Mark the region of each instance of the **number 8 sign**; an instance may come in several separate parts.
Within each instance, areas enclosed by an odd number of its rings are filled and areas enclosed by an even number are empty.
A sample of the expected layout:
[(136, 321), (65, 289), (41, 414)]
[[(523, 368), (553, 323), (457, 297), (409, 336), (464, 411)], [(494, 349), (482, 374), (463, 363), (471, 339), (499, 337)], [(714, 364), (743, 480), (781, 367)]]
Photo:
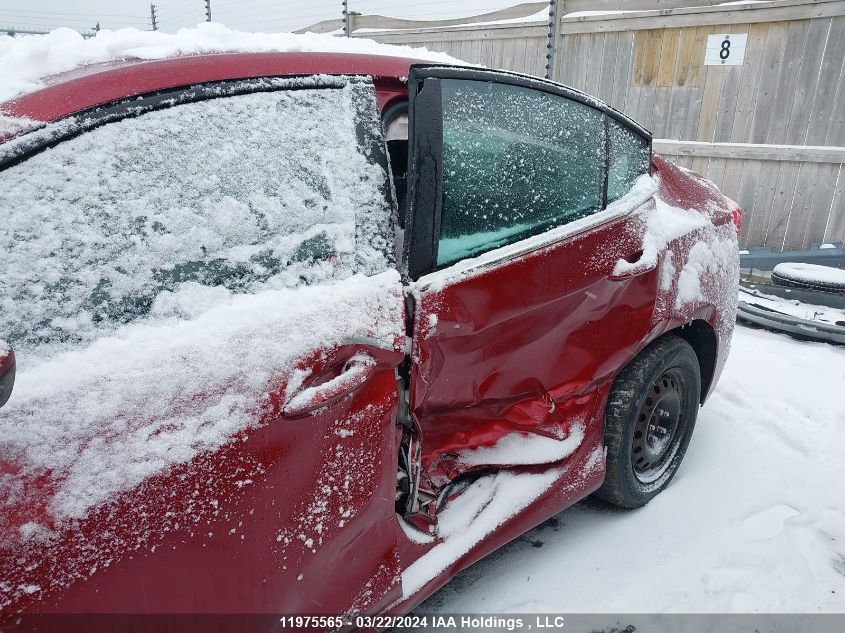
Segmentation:
[(747, 33), (736, 33), (734, 34), (719, 34), (709, 35), (707, 41), (704, 64), (707, 65), (743, 65), (747, 37)]

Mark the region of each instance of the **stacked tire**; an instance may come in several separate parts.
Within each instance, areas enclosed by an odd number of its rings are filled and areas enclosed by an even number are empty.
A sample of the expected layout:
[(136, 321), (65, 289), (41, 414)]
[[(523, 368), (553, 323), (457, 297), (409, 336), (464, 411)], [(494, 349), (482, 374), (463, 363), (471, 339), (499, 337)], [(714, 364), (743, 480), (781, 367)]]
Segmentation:
[(813, 290), (845, 295), (845, 270), (821, 265), (797, 263), (783, 263), (775, 266), (771, 275), (772, 283), (779, 286)]

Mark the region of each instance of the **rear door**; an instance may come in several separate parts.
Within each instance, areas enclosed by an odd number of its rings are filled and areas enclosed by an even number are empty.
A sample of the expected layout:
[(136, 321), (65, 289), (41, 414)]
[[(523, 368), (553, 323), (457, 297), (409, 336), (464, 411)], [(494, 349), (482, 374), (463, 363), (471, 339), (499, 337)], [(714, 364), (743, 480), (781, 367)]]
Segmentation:
[(380, 610), (400, 597), (394, 502), (397, 456), (395, 370), (401, 359), (405, 328), (401, 280), (395, 268), (386, 158), (372, 81), (363, 77), (264, 78), (202, 85), (113, 104), (0, 145), (0, 251), (0, 336), (15, 345), (21, 368), (19, 388), (0, 416), (0, 600), (6, 613), (26, 611), (153, 613), (338, 613)]
[(414, 312), (413, 349), (410, 377), (410, 406), (421, 436), (420, 513), (432, 517), (445, 487), (465, 473), (489, 468), (556, 463), (584, 464), (601, 441), (601, 419), (608, 383), (649, 332), (657, 289), (656, 261), (616, 270), (619, 260), (638, 261), (642, 254), (643, 214), (649, 208), (654, 187), (649, 175), (650, 139), (646, 131), (580, 93), (526, 77), (476, 69), (415, 68), (410, 81), (411, 168), (405, 264), (413, 285)]

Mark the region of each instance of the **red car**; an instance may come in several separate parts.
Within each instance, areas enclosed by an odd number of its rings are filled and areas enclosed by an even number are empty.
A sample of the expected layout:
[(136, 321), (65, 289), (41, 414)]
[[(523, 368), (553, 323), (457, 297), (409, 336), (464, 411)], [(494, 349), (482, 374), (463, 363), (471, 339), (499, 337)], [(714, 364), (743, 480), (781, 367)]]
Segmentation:
[(367, 616), (406, 613), (463, 568), (591, 493), (622, 507), (642, 506), (670, 483), (688, 446), (699, 406), (713, 390), (729, 351), (737, 299), (739, 208), (707, 181), (651, 153), (651, 134), (623, 114), (573, 88), (510, 72), (419, 63), (411, 59), (343, 54), (255, 53), (210, 55), (93, 65), (51, 80), (48, 86), (0, 106), (16, 127), (0, 144), (0, 307), (0, 333), (18, 352), (18, 382), (0, 422), (0, 618), (23, 627), (37, 614), (132, 614), (135, 629), (173, 614), (255, 614), (252, 624), (238, 619), (236, 629), (258, 628), (286, 613), (332, 616), (283, 624), (341, 628), (385, 625)]

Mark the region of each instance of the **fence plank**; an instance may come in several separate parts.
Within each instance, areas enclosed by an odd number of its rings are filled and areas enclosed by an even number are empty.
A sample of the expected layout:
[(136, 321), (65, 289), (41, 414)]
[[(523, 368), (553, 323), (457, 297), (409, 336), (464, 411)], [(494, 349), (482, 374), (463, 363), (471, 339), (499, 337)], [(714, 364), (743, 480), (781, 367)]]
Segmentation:
[[(763, 162), (759, 161), (747, 161), (744, 165), (738, 190), (735, 200), (739, 203), (743, 210), (743, 219), (740, 237), (740, 247), (747, 248), (752, 243), (750, 235), (752, 230), (750, 230), (756, 215), (756, 194)], [(754, 242), (755, 246), (763, 242)]]
[(568, 86), (574, 87), (575, 65), (574, 61), (577, 39), (582, 36), (564, 36), (562, 39), (562, 47), (556, 54), (556, 80)]
[(718, 185), (718, 184), (722, 184), (726, 165), (726, 159), (718, 158), (714, 159), (711, 159), (707, 167), (705, 177)]
[(834, 242), (845, 241), (845, 212), (842, 211), (845, 209), (845, 165), (841, 165), (839, 170), (830, 208), (830, 212), (823, 239), (824, 242)]
[(574, 61), (575, 67), (574, 86), (578, 89), (583, 91), (585, 89), (587, 74), (587, 60), (589, 53), (591, 42), (593, 36), (589, 34), (578, 38)]
[(793, 199), (790, 205), (789, 214), (781, 246), (781, 250), (792, 250), (801, 249), (806, 228), (815, 200), (816, 186), (822, 167), (826, 167), (826, 165), (815, 163), (801, 163), (800, 170), (795, 186)]
[(603, 55), (603, 63), (596, 96), (610, 104), (613, 94), (613, 84), (616, 74), (617, 66), (619, 62), (619, 57), (618, 53), (619, 43), (622, 34), (617, 33), (609, 34), (603, 36), (604, 44), (602, 55)]
[(600, 77), (604, 60), (603, 51), (604, 44), (608, 36), (603, 34), (592, 34), (585, 64), (585, 78), (583, 90), (589, 94), (596, 95), (598, 91)]
[(754, 210), (749, 227), (749, 241), (753, 244), (765, 244), (769, 223), (772, 213), (773, 203), (777, 188), (780, 171), (780, 163), (772, 162), (762, 162), (760, 174), (754, 198)]
[[(831, 116), (836, 113), (834, 104), (837, 89), (845, 79), (845, 16), (832, 18), (828, 40), (819, 74), (819, 83), (816, 90), (815, 100), (810, 110), (806, 137), (804, 142), (808, 144), (825, 144), (827, 132), (831, 125)], [(839, 117), (845, 117), (845, 103), (840, 101), (840, 106)], [(832, 139), (829, 144), (845, 144), (845, 138)], [(833, 80), (838, 77), (838, 81)]]
[(637, 120), (648, 129), (654, 129), (655, 108), (657, 76), (664, 45), (664, 29), (656, 29), (650, 31), (645, 43), (646, 49), (642, 75), (643, 88), (641, 92)]
[(634, 33), (619, 33), (619, 44), (617, 48), (617, 53), (618, 57), (614, 79), (614, 88), (611, 100), (611, 105), (621, 111), (626, 111), (627, 105), (627, 96), (629, 88), (631, 68), (633, 59)]
[(769, 24), (756, 24), (749, 27), (746, 53), (741, 85), (737, 97), (733, 123), (729, 140), (736, 142), (750, 142), (750, 132), (754, 106), (760, 82), (764, 56), (769, 30)]
[(721, 92), (715, 116), (713, 136), (713, 140), (717, 142), (729, 141), (734, 123), (735, 112), (741, 86), (743, 73), (747, 66), (737, 66), (725, 67)]
[(680, 47), (680, 30), (665, 30), (660, 62), (658, 69), (654, 105), (654, 117), (652, 125), (653, 133), (660, 136), (667, 136), (667, 130), (672, 113), (672, 105), (673, 89), (678, 71), (678, 63), (681, 52)]
[[(843, 64), (843, 68), (840, 73), (836, 91), (833, 101), (832, 117), (829, 120), (827, 133), (825, 136), (825, 144), (832, 145), (845, 145), (845, 64)], [(824, 120), (821, 125), (824, 125)]]
[[(710, 142), (714, 140), (717, 113), (724, 80), (725, 68), (718, 66), (707, 66), (704, 72), (704, 87), (696, 135), (696, 139)], [(728, 33), (732, 32), (730, 25), (716, 30), (715, 32)]]
[(772, 206), (765, 238), (765, 243), (771, 245), (773, 249), (782, 249), (783, 244), (792, 208), (797, 180), (802, 166), (800, 162), (781, 162), (776, 186), (772, 202)]
[(772, 118), (772, 106), (777, 90), (780, 69), (783, 59), (788, 25), (784, 21), (769, 26), (769, 30), (764, 57), (760, 84), (755, 101), (754, 112), (749, 140), (753, 143), (765, 143), (770, 130), (770, 125)]
[[(792, 102), (792, 107), (788, 122), (785, 142), (791, 144), (799, 144), (805, 141), (811, 110), (819, 80), (819, 74), (830, 29), (830, 19), (819, 19), (811, 21), (808, 31), (807, 41), (801, 57), (801, 71), (796, 85), (791, 86)], [(788, 97), (787, 86), (785, 85), (781, 94), (781, 98)]]
[(691, 74), (693, 60), (697, 61), (695, 46), (696, 40), (696, 29), (687, 28), (678, 30), (678, 52), (669, 97), (669, 104), (661, 135), (670, 138), (680, 138), (682, 133), (684, 124), (694, 88), (689, 88), (687, 84)]
[(787, 143), (787, 126), (793, 105), (793, 95), (801, 73), (802, 55), (809, 34), (810, 20), (788, 22), (783, 58), (778, 75), (778, 82), (775, 91), (775, 97), (768, 106), (772, 110), (771, 120), (777, 123), (766, 133), (766, 143)]
[(736, 159), (725, 159), (725, 167), (723, 176), (721, 182), (717, 183), (722, 191), (728, 196), (735, 200), (737, 199), (741, 180), (742, 172), (745, 161)]

